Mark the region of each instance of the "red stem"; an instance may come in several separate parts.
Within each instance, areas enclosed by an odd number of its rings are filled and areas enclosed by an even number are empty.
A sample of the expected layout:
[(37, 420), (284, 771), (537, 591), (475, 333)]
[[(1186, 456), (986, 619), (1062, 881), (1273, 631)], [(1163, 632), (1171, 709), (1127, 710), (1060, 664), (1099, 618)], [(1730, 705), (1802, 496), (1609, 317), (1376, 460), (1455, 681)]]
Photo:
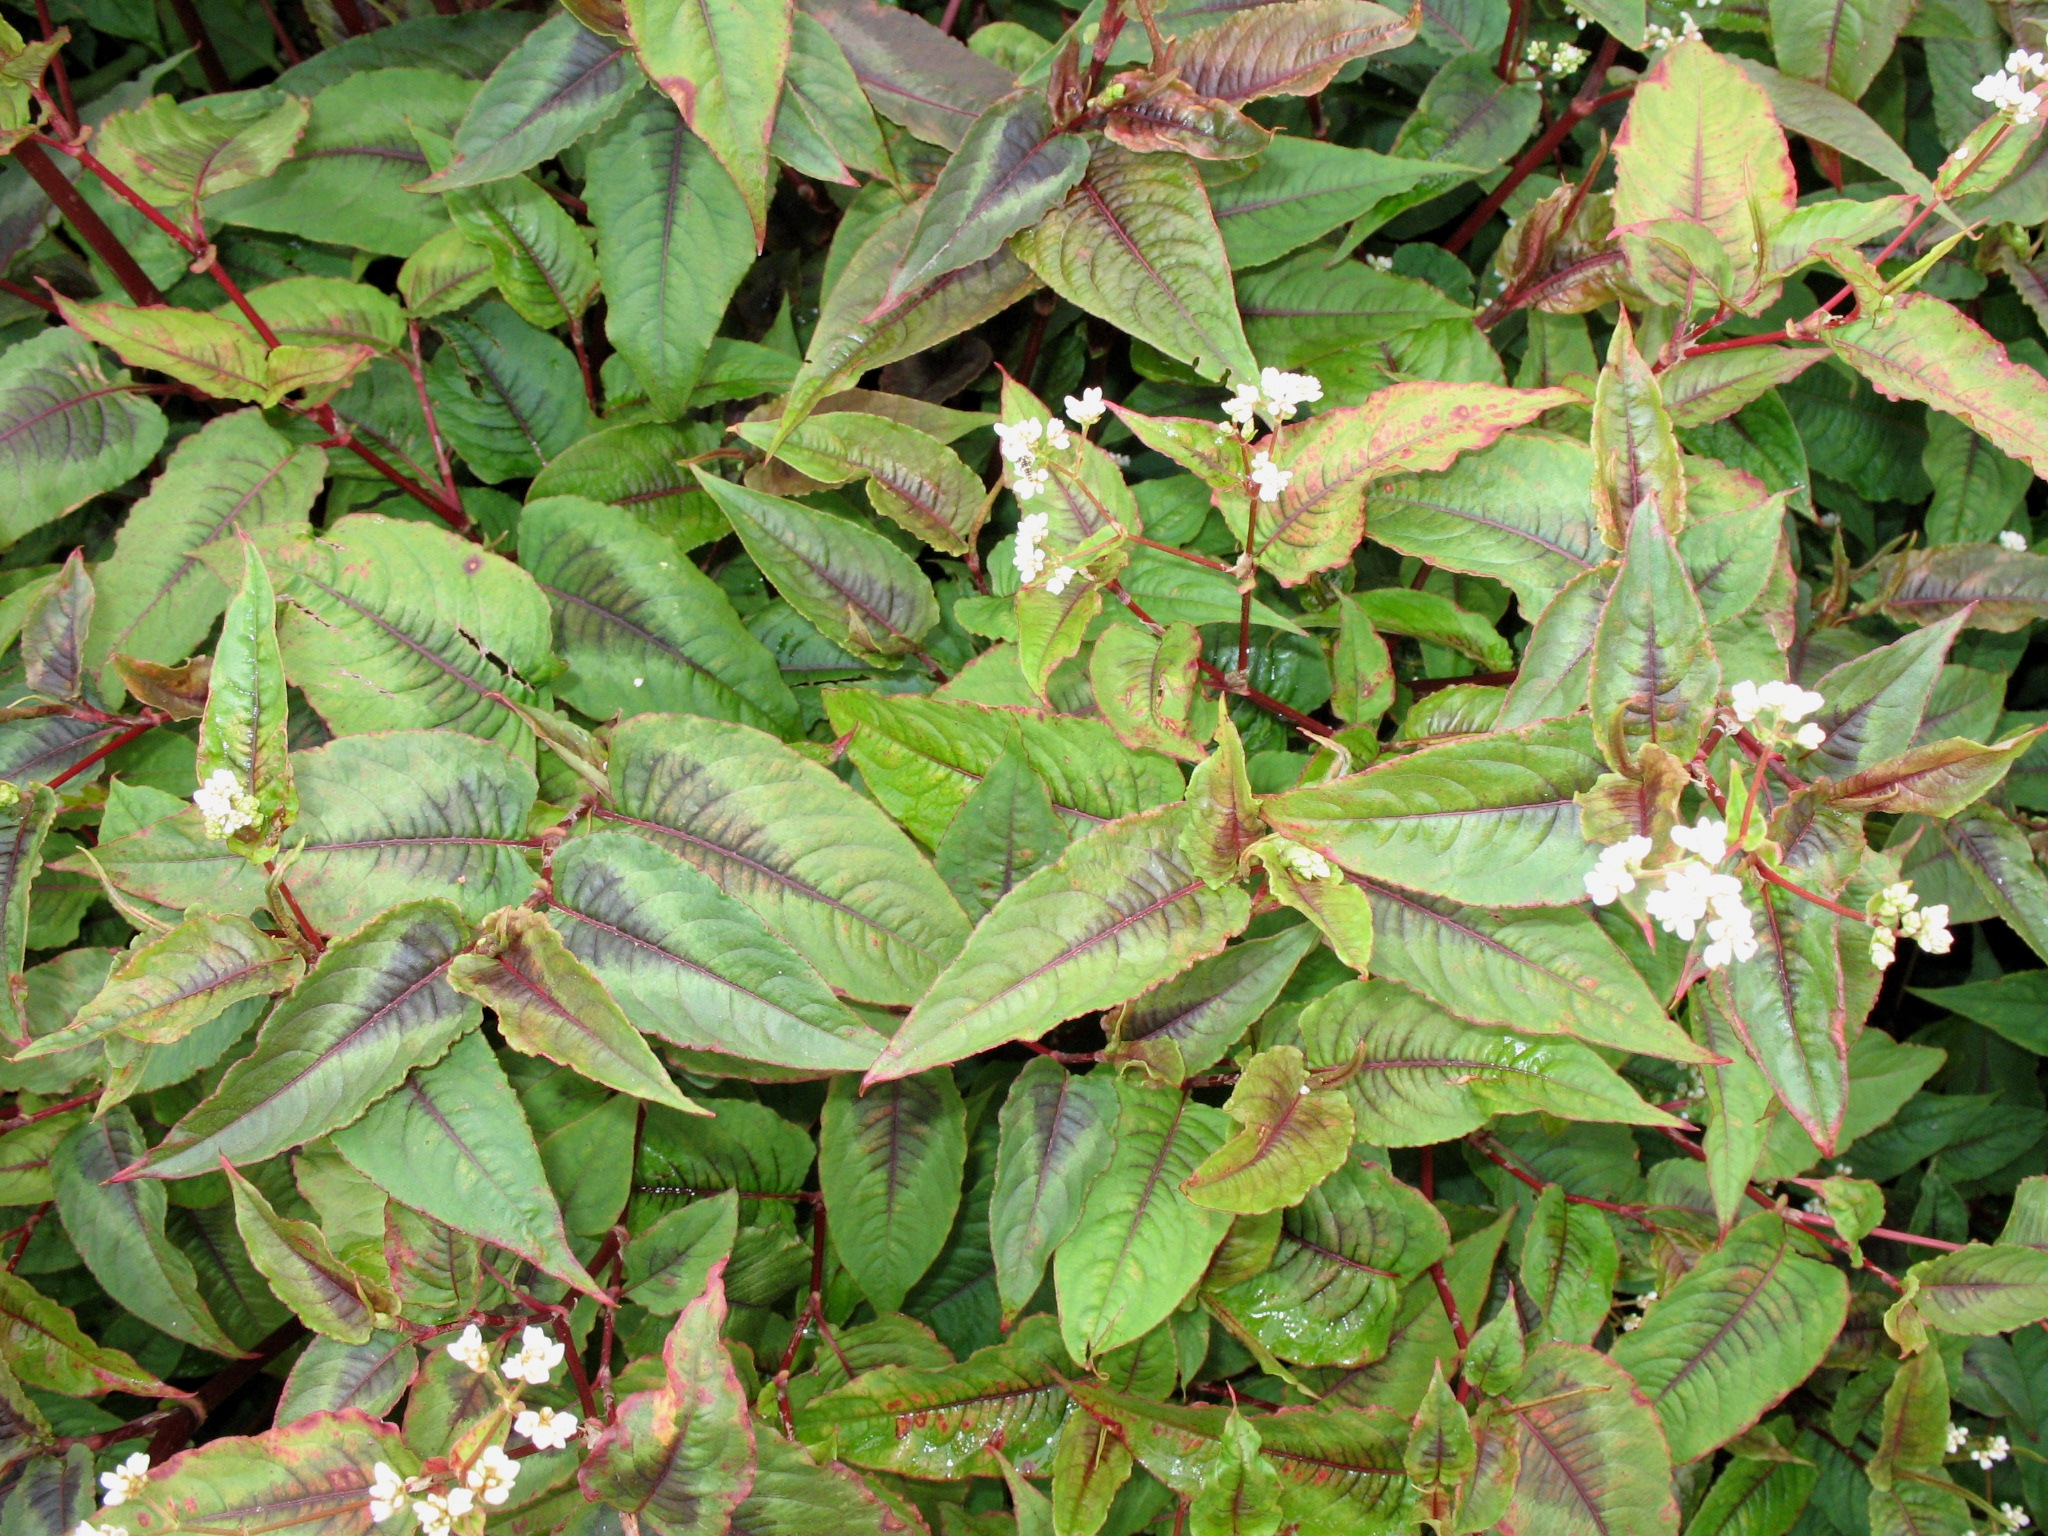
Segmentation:
[[(60, 49), (51, 54), (50, 73), (55, 82), (65, 124), (69, 127), (75, 126), (79, 119), (66, 67)], [(49, 42), (54, 38), (55, 30), (46, 0), (37, 0), (35, 5), (43, 42)]]
[(599, 413), (601, 409), (596, 380), (585, 341), (581, 315), (571, 315), (568, 319), (568, 327), (573, 349), (581, 374), (587, 402), (593, 413)]
[(333, 0), (335, 12), (347, 34), (352, 37), (364, 35), (371, 30), (357, 0)]
[(38, 185), (79, 237), (103, 261), (134, 303), (143, 306), (162, 305), (164, 297), (120, 240), (59, 169), (40, 144), (30, 139), (15, 146), (14, 158)]
[(1226, 572), (1234, 568), (1227, 563), (1136, 535), (1128, 535), (1129, 542), (1177, 557), (1213, 570)]
[(1869, 914), (1850, 908), (1804, 888), (1778, 874), (1760, 861), (1751, 858), (1750, 865), (1760, 879), (1837, 915), (1875, 926), (1875, 921)]
[(233, 90), (233, 83), (192, 0), (170, 0), (171, 7), (181, 29), (194, 50), (203, 75), (210, 91), (216, 94)]
[(271, 0), (258, 0), (271, 27), (288, 65), (294, 67), (304, 62), (303, 55), (290, 35)]
[(31, 1125), (93, 1102), (98, 1096), (97, 1091), (70, 1098), (27, 1115), (17, 1115), (0, 1122), (0, 1132), (7, 1132)]
[(448, 502), (454, 506), (461, 506), (460, 493), (455, 481), (452, 465), (425, 382), (418, 321), (408, 320), (409, 355), (402, 359), (413, 379)]
[(36, 307), (53, 316), (62, 315), (57, 306), (46, 298), (22, 285), (0, 277), (0, 291)]
[(132, 725), (99, 748), (89, 754), (48, 782), (48, 787), (54, 790), (161, 723), (163, 717), (151, 716)]

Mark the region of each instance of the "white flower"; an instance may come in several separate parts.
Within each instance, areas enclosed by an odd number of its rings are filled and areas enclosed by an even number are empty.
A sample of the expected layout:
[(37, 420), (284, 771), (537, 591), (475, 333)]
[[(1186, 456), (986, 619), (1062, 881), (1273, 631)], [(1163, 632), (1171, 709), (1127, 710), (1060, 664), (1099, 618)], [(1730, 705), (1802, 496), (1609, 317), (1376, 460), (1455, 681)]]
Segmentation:
[(1900, 881), (1887, 886), (1866, 903), (1866, 910), (1883, 924), (1894, 924), (1905, 914), (1912, 911), (1918, 904), (1919, 898), (1913, 891), (1910, 882)]
[(82, 1521), (71, 1531), (70, 1536), (126, 1536), (117, 1526), (96, 1526), (86, 1521)]
[(1731, 876), (1722, 875), (1713, 877), (1718, 882), (1727, 882), (1727, 886), (1721, 886), (1708, 898), (1712, 914), (1705, 926), (1709, 942), (1702, 953), (1702, 960), (1709, 970), (1718, 969), (1732, 961), (1745, 962), (1755, 957), (1759, 947), (1753, 932), (1753, 915), (1742, 901), (1740, 881)]
[(1021, 518), (1017, 529), (1013, 557), (1021, 581), (1027, 585), (1035, 581), (1044, 569), (1046, 558), (1042, 547), (1049, 530), (1049, 516), (1044, 513), (1032, 513)]
[(1971, 1438), (1970, 1430), (1951, 1421), (1946, 1428), (1946, 1453), (1953, 1455), (1963, 1450)]
[(1327, 858), (1317, 850), (1298, 844), (1285, 849), (1282, 856), (1289, 869), (1300, 879), (1320, 882), (1336, 879), (1336, 870)]
[(2010, 1453), (2009, 1441), (2002, 1435), (1992, 1435), (1981, 1443), (1972, 1446), (1969, 1455), (1985, 1471), (2007, 1459)]
[(463, 1331), (456, 1341), (445, 1347), (450, 1357), (477, 1373), (487, 1372), (490, 1364), (489, 1348), (484, 1341), (477, 1325), (471, 1322)]
[(1063, 594), (1077, 573), (1074, 567), (1063, 564), (1057, 566), (1046, 580), (1044, 590), (1047, 594), (1057, 596)]
[(499, 1446), (494, 1445), (485, 1448), (476, 1462), (465, 1475), (464, 1483), (490, 1505), (501, 1505), (506, 1502), (518, 1476), (519, 1464)]
[(1363, 258), (1366, 264), (1379, 270), (1389, 272), (1393, 271), (1394, 265), (1393, 259), (1390, 255), (1368, 254)]
[(1880, 970), (1887, 969), (1895, 961), (1896, 943), (1895, 937), (1889, 928), (1878, 927), (1872, 930), (1870, 956), (1873, 966)]
[(1755, 719), (1763, 708), (1760, 686), (1752, 680), (1741, 680), (1730, 687), (1731, 709), (1739, 723), (1747, 725)]
[[(1539, 72), (1547, 72), (1554, 78), (1563, 78), (1576, 72), (1586, 61), (1589, 55), (1586, 51), (1569, 43), (1550, 43), (1540, 40), (1532, 40), (1524, 48), (1524, 62)], [(1719, 0), (1708, 0), (1709, 5)]]
[(201, 812), (206, 833), (209, 837), (222, 840), (254, 824), (260, 811), (259, 803), (230, 768), (218, 768), (192, 794), (193, 803)]
[(2001, 1503), (1999, 1508), (2009, 1530), (2019, 1530), (2028, 1527), (2031, 1523), (2030, 1514), (2022, 1507), (2012, 1503)]
[(1009, 463), (1020, 467), (1027, 466), (1035, 460), (1037, 445), (1044, 434), (1044, 423), (1034, 418), (1011, 425), (998, 422), (994, 428), (999, 444), (1001, 456)]
[(1692, 853), (1707, 864), (1717, 864), (1727, 855), (1726, 824), (1703, 816), (1692, 828), (1677, 826), (1671, 831), (1671, 840), (1675, 845)]
[(2014, 75), (2031, 75), (2038, 79), (2048, 75), (2048, 59), (2040, 52), (2030, 52), (2022, 50), (2014, 50), (2005, 61), (2005, 70)]
[(1623, 1318), (1620, 1325), (1622, 1332), (1632, 1332), (1641, 1327), (1644, 1319), (1640, 1314), (1632, 1314)]
[(1633, 835), (1619, 843), (1604, 848), (1594, 867), (1583, 879), (1587, 893), (1597, 905), (1606, 906), (1634, 889), (1643, 872), (1642, 864), (1654, 847), (1650, 838)]
[(1102, 390), (1097, 387), (1087, 387), (1080, 396), (1067, 395), (1064, 400), (1066, 415), (1075, 425), (1084, 429), (1091, 426), (1102, 418), (1106, 410)]
[(147, 1483), (151, 1464), (149, 1456), (142, 1451), (130, 1454), (115, 1470), (100, 1474), (99, 1480), (105, 1492), (103, 1505), (108, 1508), (116, 1507), (139, 1495)]
[(533, 1385), (543, 1385), (548, 1381), (552, 1372), (562, 1362), (566, 1347), (540, 1328), (529, 1325), (523, 1331), (520, 1350), (502, 1362), (501, 1370), (507, 1378)]
[(2027, 538), (2022, 534), (2013, 530), (2004, 530), (1998, 534), (1998, 543), (2010, 552), (2026, 552), (2029, 546)]
[(1249, 438), (1254, 427), (1256, 414), (1260, 404), (1260, 393), (1257, 384), (1241, 383), (1225, 401), (1222, 408), (1226, 416), (1239, 428), (1241, 434)]
[(1277, 422), (1290, 420), (1300, 405), (1314, 403), (1322, 398), (1323, 388), (1319, 380), (1305, 373), (1291, 373), (1267, 366), (1262, 370), (1258, 393)]
[(1827, 732), (1816, 722), (1810, 721), (1800, 726), (1793, 736), (1795, 744), (1808, 751), (1816, 750), (1826, 742)]
[(575, 1415), (546, 1407), (538, 1409), (524, 1409), (514, 1419), (513, 1428), (541, 1451), (564, 1448), (577, 1432), (580, 1422)]
[(1899, 932), (1906, 937), (1913, 938), (1925, 952), (1932, 954), (1946, 954), (1952, 949), (1953, 937), (1948, 927), (1948, 905), (1934, 904), (1904, 914), (1899, 921)]
[(1670, 47), (1682, 42), (1697, 42), (1702, 40), (1702, 33), (1690, 12), (1680, 12), (1681, 27), (1677, 30), (1653, 22), (1644, 28), (1645, 46), (1652, 52)]
[(1275, 465), (1267, 452), (1261, 451), (1253, 456), (1250, 471), (1250, 478), (1257, 490), (1261, 501), (1267, 503), (1276, 502), (1295, 476), (1291, 470), (1282, 469)]
[(1046, 489), (1050, 479), (1049, 472), (1043, 467), (1024, 466), (1014, 469), (1012, 473), (1012, 492), (1019, 501), (1027, 500)]
[(454, 1521), (466, 1515), (475, 1507), (474, 1491), (464, 1487), (452, 1487), (443, 1492), (425, 1494), (417, 1502), (417, 1519), (424, 1536), (447, 1536)]
[(396, 1512), (405, 1508), (408, 1502), (406, 1483), (388, 1464), (379, 1461), (374, 1464), (372, 1481), (369, 1490), (369, 1513), (373, 1523), (383, 1523)]
[(1786, 724), (1797, 724), (1826, 704), (1823, 695), (1790, 682), (1770, 681), (1761, 684), (1744, 679), (1730, 687), (1731, 710), (1740, 724), (1748, 725), (1766, 713)]
[(1052, 417), (1045, 421), (1042, 430), (1044, 440), (1048, 448), (1058, 451), (1064, 451), (1070, 448), (1072, 440), (1065, 422), (1058, 417)]
[(2040, 98), (2029, 89), (2019, 73), (2012, 71), (2008, 59), (2008, 69), (1985, 76), (1972, 89), (1974, 95), (1998, 109), (2012, 114), (2016, 123), (2023, 125), (2033, 121), (2039, 116)]

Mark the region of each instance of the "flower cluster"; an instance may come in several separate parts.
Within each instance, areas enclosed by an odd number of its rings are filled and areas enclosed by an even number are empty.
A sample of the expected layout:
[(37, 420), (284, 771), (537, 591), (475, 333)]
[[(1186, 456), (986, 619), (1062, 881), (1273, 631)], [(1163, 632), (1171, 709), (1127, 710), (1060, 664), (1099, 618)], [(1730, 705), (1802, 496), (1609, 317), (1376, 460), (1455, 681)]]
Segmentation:
[(2017, 553), (2026, 552), (2030, 546), (2026, 536), (2014, 530), (2009, 529), (2000, 532), (1997, 537), (1998, 543), (2006, 550)]
[(1815, 722), (1800, 723), (1825, 704), (1825, 697), (1791, 682), (1770, 681), (1761, 683), (1745, 680), (1735, 683), (1730, 690), (1730, 709), (1738, 723), (1747, 726), (1762, 720), (1777, 725), (1798, 727), (1791, 737), (1797, 746), (1810, 752), (1825, 743), (1827, 733)]
[(1524, 62), (1538, 73), (1561, 79), (1576, 73), (1587, 61), (1590, 56), (1587, 50), (1565, 42), (1551, 43), (1538, 39), (1527, 42), (1523, 55)]
[(1064, 397), (1064, 405), (1067, 418), (1084, 430), (1101, 419), (1107, 408), (1101, 388), (1092, 386), (1084, 389), (1080, 396), (1068, 395)]
[(536, 1409), (524, 1409), (514, 1418), (513, 1429), (541, 1450), (552, 1450), (564, 1448), (579, 1430), (580, 1420), (573, 1414), (547, 1407)]
[(2010, 1454), (2009, 1442), (2004, 1435), (1991, 1435), (1980, 1441), (1972, 1442), (1968, 1452), (1970, 1459), (1976, 1462), (1985, 1471), (2006, 1460)]
[(1303, 880), (1319, 882), (1330, 881), (1337, 877), (1336, 869), (1326, 857), (1316, 850), (1300, 845), (1289, 845), (1280, 856), (1294, 875)]
[(1291, 420), (1301, 405), (1317, 402), (1322, 398), (1323, 388), (1319, 380), (1310, 374), (1285, 372), (1274, 367), (1265, 367), (1257, 384), (1242, 383), (1224, 403), (1223, 412), (1237, 427), (1240, 435), (1248, 440), (1255, 433), (1257, 416), (1262, 410), (1277, 423)]
[(555, 1368), (561, 1364), (565, 1354), (565, 1345), (538, 1327), (529, 1326), (524, 1329), (519, 1350), (506, 1358), (501, 1367), (502, 1372), (509, 1380), (534, 1385), (546, 1385)]
[[(1050, 528), (1049, 515), (1042, 513), (1031, 513), (1021, 518), (1018, 525), (1012, 559), (1025, 586), (1036, 582), (1044, 572), (1048, 559), (1043, 547)], [(1056, 596), (1064, 592), (1078, 571), (1067, 564), (1057, 564), (1044, 582), (1044, 591)]]
[(1390, 272), (1394, 271), (1394, 259), (1391, 255), (1377, 254), (1368, 254), (1363, 257), (1364, 262), (1369, 266), (1381, 271)]
[(2041, 97), (2029, 82), (2048, 78), (2048, 62), (2041, 53), (2015, 49), (2008, 57), (2004, 68), (1982, 78), (1973, 88), (1973, 94), (1996, 109), (2010, 114), (2016, 124), (2024, 125), (2035, 121), (2040, 115)]
[(1865, 904), (1872, 921), (1871, 960), (1878, 969), (1885, 969), (1894, 961), (1898, 936), (1914, 939), (1926, 953), (1945, 954), (1952, 948), (1953, 938), (1948, 926), (1949, 907), (1945, 904), (1921, 905), (1909, 882), (1897, 882), (1885, 888)]
[(465, 1327), (456, 1341), (446, 1346), (446, 1351), (451, 1358), (479, 1375), (488, 1371), (490, 1363), (489, 1347), (484, 1341), (478, 1325), (472, 1323)]
[(448, 1536), (455, 1521), (470, 1513), (476, 1502), (475, 1492), (466, 1487), (452, 1486), (444, 1490), (421, 1495), (417, 1501), (417, 1521), (424, 1536)]
[(1001, 456), (1009, 467), (1013, 493), (1019, 501), (1027, 500), (1044, 490), (1049, 483), (1049, 471), (1039, 460), (1040, 445), (1055, 451), (1066, 451), (1072, 444), (1064, 421), (1055, 416), (1043, 420), (1029, 419), (1013, 424), (997, 423), (994, 429), (998, 439)]
[(1295, 476), (1293, 471), (1280, 468), (1272, 461), (1270, 454), (1262, 450), (1254, 455), (1250, 467), (1250, 478), (1261, 502), (1269, 503), (1276, 502)]
[(1657, 1301), (1659, 1293), (1655, 1289), (1651, 1289), (1634, 1298), (1632, 1303), (1626, 1301), (1620, 1305), (1633, 1306), (1634, 1310), (1620, 1321), (1620, 1332), (1631, 1332), (1640, 1327), (1650, 1306)]
[(1680, 11), (1680, 27), (1676, 29), (1654, 22), (1644, 28), (1645, 48), (1652, 53), (1683, 43), (1703, 41), (1703, 34), (1690, 11)]
[(231, 769), (218, 768), (193, 792), (192, 801), (203, 817), (205, 833), (212, 838), (222, 840), (255, 824), (260, 812), (259, 802)]
[(116, 1469), (100, 1474), (99, 1480), (104, 1491), (103, 1507), (112, 1508), (125, 1503), (139, 1494), (147, 1483), (150, 1470), (150, 1457), (142, 1451), (130, 1454)]
[(1753, 958), (1758, 951), (1753, 915), (1744, 902), (1741, 878), (1715, 868), (1727, 857), (1726, 824), (1703, 817), (1694, 827), (1677, 826), (1671, 833), (1671, 843), (1691, 856), (1650, 869), (1644, 866), (1654, 847), (1651, 839), (1637, 835), (1605, 849), (1584, 879), (1587, 893), (1597, 905), (1607, 906), (1642, 883), (1657, 882), (1644, 899), (1647, 912), (1664, 930), (1689, 943), (1704, 928), (1707, 943), (1700, 957), (1709, 970)]

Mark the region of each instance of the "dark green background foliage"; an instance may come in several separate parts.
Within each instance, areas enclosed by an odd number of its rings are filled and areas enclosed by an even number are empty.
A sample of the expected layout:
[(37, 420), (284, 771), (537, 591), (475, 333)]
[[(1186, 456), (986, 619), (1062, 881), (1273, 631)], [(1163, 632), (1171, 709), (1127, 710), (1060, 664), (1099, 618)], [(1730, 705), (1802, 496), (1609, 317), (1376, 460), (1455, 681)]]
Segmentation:
[(1404, 15), (1364, 0), (877, 3), (873, 0), (48, 0), (0, 30), (0, 1535), (923, 1536), (1980, 1536), (2048, 1516), (2048, 670), (2048, 557), (2031, 550), (2048, 456), (2048, 171), (2040, 6), (1979, 0), (1433, 0)]

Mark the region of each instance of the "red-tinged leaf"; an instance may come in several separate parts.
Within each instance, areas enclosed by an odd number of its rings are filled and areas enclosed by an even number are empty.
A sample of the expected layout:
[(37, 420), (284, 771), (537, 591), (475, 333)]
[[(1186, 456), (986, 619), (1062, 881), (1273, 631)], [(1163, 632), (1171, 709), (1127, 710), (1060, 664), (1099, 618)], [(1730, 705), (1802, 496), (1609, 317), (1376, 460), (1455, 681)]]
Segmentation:
[(1889, 310), (1824, 332), (1822, 337), (1834, 352), (1865, 376), (1886, 398), (1917, 400), (1956, 416), (2004, 452), (2031, 465), (2038, 474), (2048, 474), (2048, 381), (2033, 369), (2010, 360), (2005, 346), (1955, 307), (1928, 293), (1915, 293), (1889, 301)]
[(361, 1536), (373, 1529), (367, 1505), (376, 1463), (405, 1467), (414, 1464), (396, 1428), (355, 1409), (313, 1415), (256, 1436), (223, 1438), (175, 1456), (152, 1470), (141, 1490), (121, 1505), (101, 1510), (93, 1519), (102, 1529), (147, 1536), (233, 1532), (291, 1533), (295, 1536)]
[(1221, 160), (1236, 159), (1260, 153), (1274, 136), (1229, 103), (1204, 96), (1176, 79), (1154, 83), (1145, 73), (1130, 72), (1117, 78), (1129, 93), (1106, 111), (1101, 128), (1106, 138), (1128, 149), (1140, 152), (1178, 151), (1198, 159)]
[(682, 1308), (662, 1350), (664, 1385), (626, 1397), (594, 1444), (578, 1478), (585, 1495), (634, 1516), (647, 1536), (723, 1536), (733, 1512), (753, 1488), (756, 1470), (755, 1433), (743, 1389), (720, 1335), (727, 1315), (722, 1262), (711, 1270), (704, 1294)]
[(2013, 551), (1994, 544), (1947, 544), (1880, 557), (1875, 566), (1880, 590), (1872, 605), (1875, 611), (1902, 624), (1928, 625), (1969, 610), (1964, 626), (2011, 634), (2048, 615), (2048, 557), (2029, 551)]
[(876, 111), (924, 140), (957, 150), (974, 120), (1014, 85), (1012, 73), (953, 39), (915, 13), (871, 0), (803, 0), (803, 10), (826, 27), (845, 53), (857, 79)]
[(1671, 1486), (1670, 1456), (1655, 1414), (1643, 1393), (1619, 1366), (1587, 1346), (1552, 1342), (1534, 1351), (1508, 1399), (1515, 1422), (1520, 1465), (1508, 1514), (1498, 1527), (1503, 1536), (1562, 1536), (1596, 1532), (1624, 1536), (1677, 1536), (1678, 1510)]
[(1720, 421), (1783, 384), (1792, 382), (1826, 354), (1815, 348), (1745, 347), (1725, 352), (1701, 354), (1684, 358), (1660, 376), (1663, 400), (1673, 425), (1682, 428), (1698, 427)]
[(1833, 788), (1832, 802), (1837, 808), (1854, 811), (1915, 812), (1944, 818), (1956, 815), (2002, 781), (2013, 762), (2026, 752), (2048, 727), (2040, 727), (1991, 746), (1956, 738), (1925, 744), (1847, 778)]
[[(1771, 885), (1744, 893), (1756, 915), (1755, 932), (1760, 948), (1754, 959), (1717, 969), (1708, 976), (1713, 997), (1790, 1113), (1824, 1153), (1832, 1154), (1849, 1100), (1847, 997), (1835, 925), (1841, 920)], [(1847, 963), (1865, 963), (1862, 956), (1852, 955)]]
[(0, 1349), (8, 1366), (24, 1383), (69, 1397), (97, 1397), (111, 1390), (156, 1398), (189, 1396), (154, 1377), (121, 1351), (94, 1343), (79, 1329), (72, 1312), (45, 1297), (12, 1272), (0, 1271)]
[[(1410, 382), (1380, 390), (1359, 406), (1333, 409), (1285, 433), (1274, 461), (1295, 475), (1276, 503), (1257, 503), (1253, 542), (1258, 563), (1290, 587), (1349, 559), (1366, 529), (1366, 494), (1370, 483), (1388, 475), (1443, 470), (1460, 454), (1489, 446), (1502, 434), (1578, 397), (1563, 389), (1516, 390), (1488, 384)], [(1244, 531), (1247, 500), (1239, 494), (1225, 497), (1225, 513), (1235, 531)]]
[(1596, 387), (1591, 438), (1594, 462), (1593, 499), (1602, 539), (1609, 548), (1619, 551), (1627, 548), (1629, 531), (1638, 508), (1654, 502), (1671, 537), (1684, 532), (1687, 521), (1687, 489), (1679, 446), (1661, 392), (1659, 381), (1637, 347), (1625, 312), (1610, 341), (1608, 357)]
[(1721, 668), (1710, 635), (1706, 616), (1663, 514), (1661, 497), (1639, 503), (1628, 526), (1624, 559), (1596, 628), (1590, 671), (1590, 693), (1597, 741), (1611, 767), (1628, 771), (1646, 749), (1654, 747), (1688, 762), (1702, 742), (1721, 688)]
[(1183, 82), (1197, 94), (1236, 105), (1274, 95), (1310, 96), (1324, 89), (1346, 61), (1402, 46), (1414, 38), (1422, 8), (1404, 15), (1366, 0), (1296, 0), (1290, 4), (1257, 6), (1182, 39), (1173, 59)]

